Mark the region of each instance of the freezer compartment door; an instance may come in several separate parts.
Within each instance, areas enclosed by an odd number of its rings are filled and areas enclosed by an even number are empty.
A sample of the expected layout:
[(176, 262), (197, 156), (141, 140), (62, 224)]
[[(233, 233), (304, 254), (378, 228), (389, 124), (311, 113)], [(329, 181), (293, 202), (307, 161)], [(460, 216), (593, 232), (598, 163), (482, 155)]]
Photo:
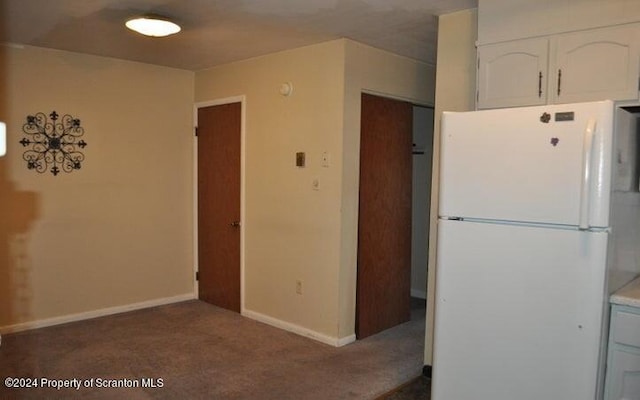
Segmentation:
[(605, 263), (608, 234), (532, 227), (452, 221), (440, 221), (438, 231), (435, 325), (432, 399), (437, 400), (475, 400), (480, 399), (503, 400), (530, 400), (551, 399), (576, 400), (595, 399), (599, 374), (599, 352), (605, 302)]
[(613, 119), (613, 103), (609, 101), (443, 114), (441, 135), (440, 216), (558, 224), (587, 227), (608, 227)]

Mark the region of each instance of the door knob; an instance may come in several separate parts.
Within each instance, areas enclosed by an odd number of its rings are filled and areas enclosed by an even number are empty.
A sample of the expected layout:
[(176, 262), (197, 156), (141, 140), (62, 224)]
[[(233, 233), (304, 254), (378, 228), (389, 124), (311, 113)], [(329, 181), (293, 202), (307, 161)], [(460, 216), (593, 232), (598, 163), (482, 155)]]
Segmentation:
[(235, 228), (240, 227), (240, 221), (233, 221), (230, 225), (230, 226)]

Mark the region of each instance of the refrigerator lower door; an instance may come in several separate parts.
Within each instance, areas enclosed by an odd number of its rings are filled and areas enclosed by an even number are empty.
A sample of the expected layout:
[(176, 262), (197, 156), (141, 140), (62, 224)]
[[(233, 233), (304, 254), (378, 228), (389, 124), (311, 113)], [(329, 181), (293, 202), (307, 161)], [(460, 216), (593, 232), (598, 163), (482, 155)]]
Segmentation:
[(589, 232), (522, 226), (440, 220), (438, 230), (436, 297), (432, 400), (538, 400), (542, 399), (595, 400), (600, 369), (599, 353), (603, 318), (606, 249), (608, 237), (606, 232)]

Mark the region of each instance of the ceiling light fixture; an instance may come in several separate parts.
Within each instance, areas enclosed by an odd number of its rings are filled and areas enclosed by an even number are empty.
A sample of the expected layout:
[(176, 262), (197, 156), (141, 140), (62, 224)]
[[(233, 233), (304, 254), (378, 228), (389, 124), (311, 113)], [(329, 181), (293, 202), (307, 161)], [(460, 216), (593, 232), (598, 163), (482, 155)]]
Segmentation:
[(143, 35), (154, 37), (165, 37), (180, 32), (181, 28), (180, 26), (168, 20), (167, 18), (153, 15), (153, 16), (136, 17), (125, 22), (126, 27)]

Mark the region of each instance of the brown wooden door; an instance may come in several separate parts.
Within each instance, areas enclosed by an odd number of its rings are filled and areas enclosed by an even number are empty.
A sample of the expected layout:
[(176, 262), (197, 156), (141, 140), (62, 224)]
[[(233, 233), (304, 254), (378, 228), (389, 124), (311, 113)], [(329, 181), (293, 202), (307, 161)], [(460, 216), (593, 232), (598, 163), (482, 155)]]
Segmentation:
[(241, 114), (241, 102), (207, 107), (198, 109), (198, 249), (199, 271), (199, 298), (204, 301), (240, 313), (240, 194)]
[(413, 106), (409, 103), (366, 94), (362, 94), (360, 170), (358, 258), (356, 313), (356, 335), (360, 339), (410, 320), (411, 238), (412, 164), (412, 114)]

